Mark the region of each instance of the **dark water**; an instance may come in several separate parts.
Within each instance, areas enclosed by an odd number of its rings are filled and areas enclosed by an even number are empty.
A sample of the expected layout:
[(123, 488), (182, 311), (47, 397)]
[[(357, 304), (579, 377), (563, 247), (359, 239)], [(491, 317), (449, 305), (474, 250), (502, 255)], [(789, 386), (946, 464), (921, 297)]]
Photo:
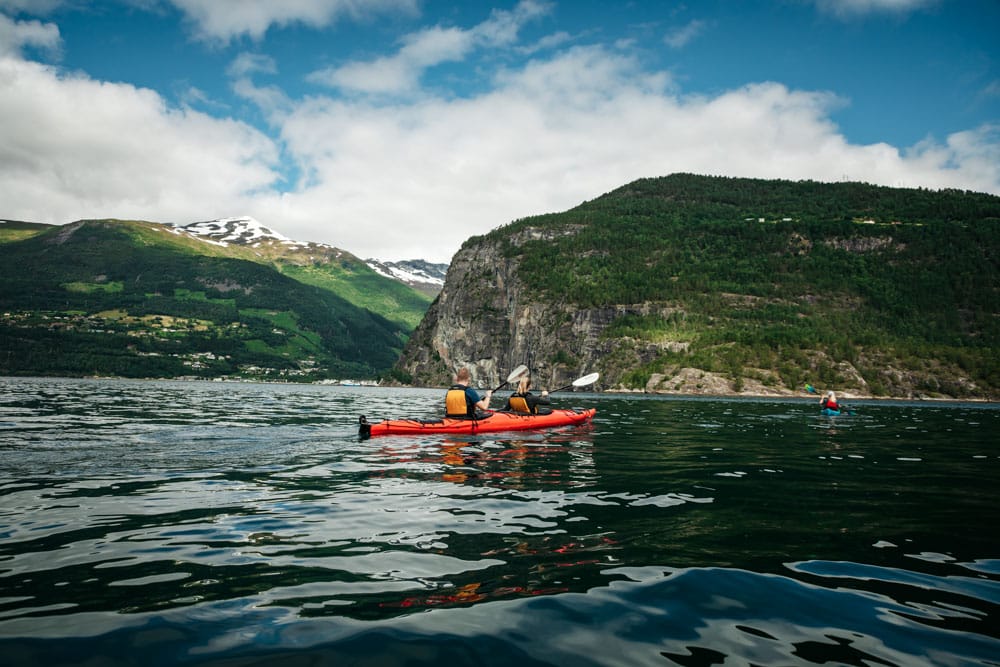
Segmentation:
[(581, 429), (489, 437), (387, 437), (358, 441), (355, 418), (434, 415), (442, 399), (439, 391), (279, 385), (0, 379), (0, 664), (7, 665), (668, 665), (1000, 665), (1000, 409), (994, 405), (861, 402), (852, 417), (821, 417), (813, 400), (710, 400), (558, 394), (560, 406), (597, 406), (595, 425)]

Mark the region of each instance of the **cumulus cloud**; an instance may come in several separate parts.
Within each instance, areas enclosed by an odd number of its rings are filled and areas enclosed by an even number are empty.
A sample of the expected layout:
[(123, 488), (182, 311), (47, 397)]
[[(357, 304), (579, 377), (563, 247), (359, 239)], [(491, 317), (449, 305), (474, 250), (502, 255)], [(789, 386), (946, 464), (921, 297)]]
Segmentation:
[(507, 46), (514, 43), (523, 24), (551, 10), (550, 4), (531, 0), (522, 0), (512, 11), (494, 10), (488, 19), (470, 29), (437, 26), (405, 36), (402, 46), (395, 54), (365, 62), (355, 62), (314, 72), (308, 77), (311, 82), (350, 91), (371, 94), (409, 94), (418, 90), (421, 75), (426, 69), (443, 63), (461, 61), (476, 48), (493, 48)]
[(8, 56), (19, 56), (25, 47), (32, 47), (39, 48), (50, 53), (56, 53), (61, 45), (61, 39), (58, 27), (53, 24), (46, 24), (36, 20), (28, 21), (16, 21), (0, 13), (0, 57)]
[(232, 80), (232, 89), (236, 95), (251, 102), (269, 116), (279, 117), (289, 105), (289, 101), (283, 90), (276, 86), (260, 86), (254, 82), (253, 75), (258, 74), (274, 75), (278, 73), (277, 63), (269, 56), (253, 53), (240, 53), (230, 64), (227, 69), (227, 74)]
[(417, 15), (418, 11), (418, 0), (284, 0), (277, 2), (270, 0), (169, 0), (188, 17), (200, 38), (225, 42), (243, 36), (259, 39), (273, 26), (281, 27), (297, 23), (316, 28), (325, 27), (344, 17), (356, 20), (374, 15), (397, 14)]
[(311, 170), (311, 186), (258, 201), (268, 220), (279, 220), (295, 236), (326, 239), (359, 254), (394, 259), (417, 257), (446, 261), (467, 237), (527, 215), (563, 210), (638, 178), (678, 172), (827, 181), (850, 179), (895, 186), (960, 187), (1000, 193), (996, 154), (1000, 144), (995, 128), (954, 135), (943, 145), (929, 141), (904, 153), (887, 144), (851, 145), (829, 118), (846, 101), (826, 92), (792, 90), (778, 83), (757, 83), (709, 97), (683, 96), (671, 88), (669, 78), (646, 72), (630, 57), (597, 48), (580, 48), (498, 75), (493, 91), (471, 99), (424, 99), (417, 103), (378, 104), (318, 97), (298, 105), (282, 124), (285, 148)]
[(681, 48), (686, 45), (702, 33), (706, 26), (705, 22), (700, 20), (693, 20), (684, 26), (671, 30), (664, 38), (664, 43), (670, 47), (676, 49)]
[[(422, 95), (400, 97), (315, 95), (294, 100), (279, 88), (254, 85), (253, 76), (277, 74), (279, 64), (263, 54), (239, 54), (227, 69), (237, 90), (267, 114), (274, 136), (228, 117), (215, 117), (171, 105), (153, 90), (65, 74), (11, 52), (0, 56), (0, 195), (4, 217), (59, 223), (86, 217), (124, 217), (183, 222), (247, 213), (296, 240), (328, 242), (367, 258), (449, 260), (465, 239), (524, 216), (564, 210), (638, 178), (683, 172), (768, 178), (864, 181), (891, 186), (970, 189), (1000, 194), (1000, 126), (988, 125), (907, 147), (850, 144), (831, 118), (848, 101), (826, 91), (796, 90), (775, 82), (759, 82), (709, 95), (686, 95), (664, 71), (651, 71), (626, 51), (600, 46), (577, 46), (497, 69), (480, 92), (467, 97)], [(516, 47), (516, 26), (545, 5), (523, 2), (521, 17), (495, 14), (471, 30), (440, 28), (412, 34), (399, 48), (424, 67), (491, 44)], [(0, 29), (19, 36), (20, 44), (57, 45), (57, 33), (45, 26), (0, 19)], [(291, 171), (302, 176), (291, 190), (278, 176)], [(419, 66), (399, 79), (412, 87), (419, 78)]]
[(411, 93), (419, 88), (419, 77), (426, 68), (450, 61), (460, 61), (471, 50), (473, 43), (473, 34), (459, 29), (435, 27), (406, 37), (404, 46), (394, 55), (367, 62), (358, 62), (315, 72), (308, 77), (311, 82), (363, 93), (388, 94)]
[(241, 122), (215, 118), (188, 110), (170, 109), (156, 92), (128, 85), (99, 82), (83, 76), (61, 76), (53, 68), (10, 57), (0, 59), (0, 179), (0, 198), (7, 214), (23, 219), (60, 224), (84, 217), (129, 217), (158, 220), (189, 220), (200, 209), (198, 217), (237, 210), (249, 197), (274, 183), (277, 152), (273, 141)]

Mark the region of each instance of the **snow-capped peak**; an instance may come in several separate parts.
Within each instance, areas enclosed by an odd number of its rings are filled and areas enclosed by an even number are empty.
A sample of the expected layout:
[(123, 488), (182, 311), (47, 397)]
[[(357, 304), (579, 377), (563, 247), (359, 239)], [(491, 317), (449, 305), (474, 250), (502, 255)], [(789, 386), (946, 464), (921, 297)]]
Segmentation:
[(243, 216), (201, 222), (197, 222), (181, 226), (180, 229), (197, 236), (202, 237), (226, 244), (232, 244), (256, 246), (265, 241), (275, 241), (288, 245), (302, 245), (263, 225), (253, 217)]
[(384, 262), (370, 258), (365, 260), (367, 265), (379, 274), (413, 286), (421, 284), (441, 288), (444, 284), (444, 280), (448, 265), (430, 263), (423, 260), (414, 260), (394, 262)]

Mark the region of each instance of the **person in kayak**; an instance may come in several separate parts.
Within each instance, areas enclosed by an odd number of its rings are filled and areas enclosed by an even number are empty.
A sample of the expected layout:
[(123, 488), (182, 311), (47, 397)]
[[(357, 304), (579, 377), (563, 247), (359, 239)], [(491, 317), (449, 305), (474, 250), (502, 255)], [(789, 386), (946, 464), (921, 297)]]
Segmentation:
[(840, 408), (834, 391), (830, 390), (822, 397), (820, 402), (821, 408), (835, 412), (839, 412)]
[(542, 391), (540, 395), (535, 395), (530, 392), (530, 378), (526, 376), (519, 381), (517, 389), (509, 398), (503, 410), (526, 414), (549, 414), (551, 413), (549, 396), (547, 391)]
[(488, 416), (478, 411), (489, 411), (489, 403), (493, 393), (489, 389), (482, 398), (477, 391), (469, 386), (470, 376), (468, 369), (463, 367), (458, 370), (454, 379), (454, 383), (446, 393), (446, 416), (450, 418), (466, 418), (473, 419), (482, 418)]

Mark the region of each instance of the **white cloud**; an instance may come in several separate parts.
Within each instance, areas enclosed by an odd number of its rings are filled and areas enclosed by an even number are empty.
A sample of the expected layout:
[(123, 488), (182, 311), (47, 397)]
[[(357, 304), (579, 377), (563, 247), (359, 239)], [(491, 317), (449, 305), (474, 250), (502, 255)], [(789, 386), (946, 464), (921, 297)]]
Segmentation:
[(241, 53), (232, 61), (227, 69), (227, 73), (232, 79), (232, 89), (236, 95), (251, 102), (265, 113), (276, 117), (280, 116), (289, 105), (289, 101), (283, 90), (275, 86), (260, 86), (254, 83), (252, 74), (267, 74), (272, 75), (278, 73), (277, 63), (270, 57), (265, 55), (252, 53)]
[(65, 4), (65, 0), (0, 0), (0, 11), (4, 11), (8, 13), (29, 12), (36, 16), (48, 14), (57, 8)]
[[(633, 180), (678, 172), (827, 181), (849, 179), (893, 186), (955, 187), (1000, 194), (1000, 128), (992, 125), (954, 134), (941, 143), (929, 139), (905, 150), (885, 144), (850, 145), (830, 117), (845, 101), (828, 92), (795, 90), (767, 81), (708, 96), (683, 95), (666, 72), (650, 72), (622, 53), (597, 47), (579, 47), (497, 73), (490, 90), (470, 98), (419, 96), (403, 100), (319, 97), (291, 100), (279, 88), (254, 86), (250, 74), (276, 72), (276, 63), (261, 57), (239, 57), (230, 68), (243, 95), (259, 103), (281, 135), (274, 140), (241, 122), (171, 107), (154, 91), (77, 76), (60, 76), (55, 69), (9, 56), (0, 59), (0, 216), (59, 224), (84, 217), (123, 217), (185, 222), (241, 214), (250, 215), (293, 239), (329, 242), (366, 258), (448, 260), (466, 238), (524, 216), (566, 209)], [(281, 155), (304, 174), (300, 185), (290, 193), (275, 190)], [(414, 40), (430, 62), (457, 49)]]
[(703, 32), (706, 26), (705, 21), (693, 20), (684, 26), (671, 30), (664, 38), (664, 43), (670, 47), (676, 49), (682, 48), (689, 43)]
[(417, 14), (417, 0), (282, 0), (278, 2), (271, 0), (169, 0), (191, 20), (199, 37), (208, 40), (219, 40), (225, 42), (244, 35), (258, 40), (273, 26), (281, 27), (296, 23), (318, 28), (329, 26), (344, 16), (357, 21), (373, 15), (403, 13), (409, 15)]
[(489, 19), (475, 27), (473, 31), (477, 38), (487, 44), (494, 46), (500, 46), (512, 44), (517, 40), (519, 31), (527, 22), (540, 17), (552, 10), (552, 3), (533, 0), (521, 0), (512, 11), (494, 10)]
[(395, 55), (381, 58), (368, 62), (359, 62), (317, 72), (309, 76), (310, 81), (356, 92), (383, 94), (397, 94), (415, 92), (419, 87), (419, 77), (426, 68), (446, 62), (462, 60), (472, 47), (474, 37), (468, 32), (459, 29), (434, 27), (408, 36), (403, 47)]
[(277, 66), (273, 58), (265, 55), (252, 53), (241, 53), (232, 61), (227, 69), (227, 74), (232, 77), (237, 78), (242, 78), (256, 73), (273, 74), (277, 73)]
[(574, 37), (566, 31), (560, 31), (545, 36), (533, 44), (519, 48), (518, 51), (523, 54), (530, 55), (542, 51), (557, 48), (572, 41)]
[(937, 4), (938, 0), (815, 0), (816, 6), (821, 10), (845, 18), (855, 16), (862, 16), (877, 13), (906, 13)]
[(0, 59), (0, 176), (0, 198), (8, 215), (39, 222), (62, 223), (85, 217), (123, 217), (159, 220), (191, 220), (239, 209), (251, 194), (268, 187), (275, 179), (276, 146), (268, 138), (243, 123), (167, 107), (157, 93), (125, 84), (104, 83), (81, 76), (61, 76), (52, 68), (10, 57)]
[(34, 47), (43, 49), (51, 53), (57, 52), (61, 44), (61, 39), (58, 27), (53, 24), (44, 24), (37, 20), (27, 21), (15, 21), (0, 13), (0, 57), (19, 55), (25, 47)]
[(513, 44), (523, 24), (550, 10), (550, 4), (532, 0), (523, 0), (511, 11), (494, 10), (489, 18), (471, 29), (449, 28), (438, 26), (413, 33), (404, 38), (402, 47), (393, 55), (365, 62), (355, 62), (314, 72), (308, 77), (311, 82), (350, 91), (371, 94), (410, 94), (419, 90), (420, 77), (426, 69), (447, 62), (462, 61), (474, 48), (496, 48)]
[(955, 187), (1000, 193), (997, 154), (1000, 144), (995, 127), (951, 136), (945, 146), (929, 142), (904, 153), (887, 144), (849, 145), (829, 116), (845, 102), (830, 93), (791, 90), (777, 83), (753, 84), (712, 97), (683, 97), (670, 88), (669, 77), (644, 72), (632, 59), (597, 48), (578, 48), (551, 59), (501, 73), (493, 91), (473, 99), (432, 99), (381, 106), (358, 100), (311, 99), (294, 109), (282, 126), (287, 149), (311, 172), (311, 185), (299, 191), (258, 199), (259, 216), (292, 237), (326, 240), (363, 256), (397, 259), (419, 257), (446, 262), (465, 239), (520, 217), (565, 209), (638, 178), (683, 172), (754, 177), (836, 181), (844, 178), (894, 186)]

